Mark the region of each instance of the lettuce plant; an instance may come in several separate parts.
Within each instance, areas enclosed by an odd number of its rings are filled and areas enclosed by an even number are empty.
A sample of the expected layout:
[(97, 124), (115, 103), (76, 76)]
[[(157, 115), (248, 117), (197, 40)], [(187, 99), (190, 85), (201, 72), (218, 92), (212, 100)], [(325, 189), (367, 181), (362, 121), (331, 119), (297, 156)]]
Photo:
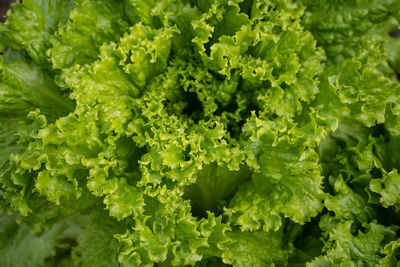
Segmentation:
[(26, 0), (14, 3), (5, 23), (0, 25), (0, 68), (0, 266), (256, 266), (399, 266), (400, 256), (400, 153), (400, 85), (396, 78), (400, 67), (400, 37), (395, 37), (400, 21), (400, 2), (396, 0), (160, 0)]

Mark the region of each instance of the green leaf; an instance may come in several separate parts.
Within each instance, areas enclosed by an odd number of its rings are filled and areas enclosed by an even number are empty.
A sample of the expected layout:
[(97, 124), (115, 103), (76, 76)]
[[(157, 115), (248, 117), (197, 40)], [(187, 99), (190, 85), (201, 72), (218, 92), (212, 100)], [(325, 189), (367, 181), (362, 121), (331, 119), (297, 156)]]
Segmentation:
[(292, 250), (290, 245), (285, 243), (282, 231), (276, 231), (266, 232), (262, 231), (248, 232), (233, 231), (227, 235), (232, 239), (231, 245), (227, 246), (222, 258), (225, 263), (232, 264), (233, 267), (248, 265), (258, 267), (264, 266), (285, 265), (287, 262), (288, 257)]
[(339, 176), (334, 183), (334, 189), (336, 194), (333, 196), (328, 194), (324, 201), (325, 206), (329, 211), (333, 211), (336, 217), (341, 220), (350, 220), (362, 222), (368, 221), (376, 216), (372, 207), (368, 205), (366, 200), (360, 195), (356, 193), (350, 188), (346, 184), (341, 176)]
[[(281, 214), (301, 224), (305, 223), (318, 214), (322, 207), (322, 199), (324, 195), (322, 191), (322, 178), (318, 155), (312, 147), (314, 145), (311, 140), (304, 139), (305, 129), (291, 128), (291, 123), (264, 120), (253, 116), (245, 127), (245, 135), (249, 134), (248, 141), (244, 142), (243, 146), (248, 148), (247, 152), (250, 159), (257, 159), (256, 171), (252, 178), (252, 184), (241, 188), (232, 200), (228, 214), (237, 214), (232, 218), (237, 218), (239, 225), (244, 229), (254, 230), (260, 227), (259, 220), (264, 221), (266, 230), (280, 228), (279, 215)], [(318, 140), (318, 133), (315, 140)]]
[(355, 236), (351, 231), (352, 221), (346, 221), (335, 226), (329, 234), (330, 241), (325, 245), (326, 255), (316, 259), (308, 264), (306, 266), (334, 266), (338, 265), (355, 266), (376, 266), (381, 258), (381, 246), (386, 244), (384, 243), (396, 236), (394, 228), (383, 226), (374, 222), (362, 224), (366, 228), (365, 232), (358, 231)]
[(389, 243), (382, 249), (381, 253), (385, 254), (385, 257), (382, 258), (379, 263), (379, 266), (394, 266), (398, 267), (399, 266), (399, 262), (398, 260), (400, 249), (399, 251), (400, 244), (400, 240), (398, 239)]
[(120, 2), (110, 3), (109, 1), (75, 0), (74, 7), (71, 11), (66, 24), (60, 26), (50, 40), (51, 46), (47, 53), (54, 68), (59, 69), (72, 66), (76, 64), (82, 64), (89, 63), (95, 60), (99, 54), (99, 49), (102, 44), (117, 39), (127, 30), (128, 26), (127, 22), (123, 20), (124, 16), (123, 7)]
[(122, 232), (125, 227), (125, 225), (118, 223), (113, 219), (108, 217), (106, 213), (95, 211), (88, 221), (83, 226), (77, 239), (78, 245), (72, 249), (72, 257), (75, 264), (87, 267), (96, 266), (125, 266), (118, 261), (118, 256), (121, 250), (122, 245), (118, 243), (117, 239), (113, 237), (114, 235)]
[(53, 118), (67, 113), (73, 109), (72, 103), (63, 97), (58, 87), (54, 81), (54, 77), (49, 73), (30, 60), (23, 52), (18, 52), (9, 50), (2, 55), (0, 70), (1, 74), (0, 113), (5, 115), (8, 114), (19, 114), (24, 115), (38, 107), (44, 113)]
[(18, 225), (16, 222), (16, 217), (2, 214), (0, 216), (0, 264), (5, 267), (22, 266), (44, 266), (47, 259), (55, 255), (57, 244), (62, 237), (62, 234), (66, 227), (62, 222), (57, 224), (56, 224), (46, 231), (42, 233), (34, 233), (30, 227), (26, 224)]
[(394, 170), (388, 173), (384, 173), (382, 179), (375, 179), (371, 180), (370, 187), (371, 191), (380, 194), (379, 200), (383, 207), (395, 206), (398, 210), (400, 207), (400, 192), (399, 194), (400, 188), (400, 176), (395, 168)]
[(19, 2), (12, 4), (12, 11), (8, 11), (6, 22), (0, 26), (0, 41), (2, 49), (6, 46), (16, 50), (26, 50), (29, 56), (38, 64), (46, 65), (47, 61), (46, 50), (50, 47), (49, 40), (51, 35), (56, 31), (59, 24), (66, 23), (70, 10), (74, 7), (74, 0), (24, 0), (23, 3)]

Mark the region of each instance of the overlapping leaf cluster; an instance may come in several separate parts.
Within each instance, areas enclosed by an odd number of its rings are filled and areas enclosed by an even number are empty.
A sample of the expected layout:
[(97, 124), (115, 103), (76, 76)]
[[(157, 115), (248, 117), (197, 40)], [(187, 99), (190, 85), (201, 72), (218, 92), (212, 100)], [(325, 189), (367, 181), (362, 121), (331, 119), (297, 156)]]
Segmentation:
[(389, 32), (399, 28), (400, 5), (397, 0), (326, 1), (258, 0), (25, 0), (14, 5), (0, 31), (0, 154), (0, 266), (160, 266), (396, 266), (400, 256), (400, 153), (400, 85), (396, 79), (396, 72), (400, 71), (400, 38), (390, 37)]

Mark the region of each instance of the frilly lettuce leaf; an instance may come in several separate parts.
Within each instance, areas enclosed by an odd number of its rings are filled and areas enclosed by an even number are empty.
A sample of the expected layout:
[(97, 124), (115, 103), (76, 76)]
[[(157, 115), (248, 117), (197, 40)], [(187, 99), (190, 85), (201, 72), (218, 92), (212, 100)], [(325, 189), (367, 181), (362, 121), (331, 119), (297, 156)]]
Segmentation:
[(309, 143), (310, 139), (303, 138), (309, 128), (292, 128), (294, 124), (277, 121), (268, 121), (253, 116), (244, 127), (243, 137), (247, 141), (242, 144), (247, 150), (249, 162), (256, 171), (250, 184), (242, 186), (232, 200), (231, 207), (226, 211), (233, 219), (232, 224), (240, 223), (242, 230), (253, 230), (261, 228), (260, 222), (264, 222), (263, 230), (279, 229), (281, 222), (280, 214), (290, 218), (294, 221), (302, 224), (308, 221), (322, 209), (322, 201), (323, 197), (321, 169), (318, 163), (319, 158), (313, 147), (318, 143), (318, 139), (323, 137), (324, 131), (315, 133), (315, 142)]
[(399, 239), (398, 239), (389, 243), (382, 249), (381, 253), (386, 255), (386, 256), (379, 261), (379, 266), (390, 266), (390, 265), (398, 267), (397, 266), (399, 265), (398, 258), (397, 258), (399, 254)]
[(4, 238), (0, 240), (0, 265), (18, 266), (150, 266), (311, 266), (390, 266), (396, 263), (398, 254), (399, 194), (400, 144), (398, 62), (398, 39), (388, 36), (389, 32), (399, 27), (399, 4), (395, 0), (372, 1), (209, 0), (195, 1), (93, 0), (51, 1), (27, 0), (14, 5), (14, 11), (0, 28), (0, 48), (10, 47), (0, 57), (0, 177), (0, 233)]
[(240, 1), (228, 1), (227, 6), (224, 1), (209, 4), (208, 12), (204, 13), (202, 17), (191, 22), (195, 36), (192, 40), (204, 65), (211, 70), (229, 78), (232, 73), (237, 73), (243, 80), (242, 91), (250, 93), (255, 90), (257, 96), (254, 101), (261, 110), (268, 109), (266, 112), (291, 118), (302, 111), (302, 102), (310, 102), (315, 96), (318, 91), (318, 80), (316, 76), (321, 72), (325, 56), (322, 50), (316, 47), (315, 41), (309, 32), (304, 31), (300, 23), (300, 19), (304, 11), (303, 7), (299, 4), (284, 2), (269, 2), (265, 4), (261, 1), (255, 1), (251, 7), (248, 16), (240, 11)]
[(339, 265), (348, 266), (377, 266), (383, 257), (381, 255), (381, 249), (387, 242), (395, 237), (395, 227), (388, 227), (372, 222), (368, 224), (362, 224), (365, 228), (365, 232), (357, 231), (354, 234), (351, 229), (352, 224), (351, 220), (338, 224), (329, 232), (329, 242), (325, 244), (326, 255), (318, 258), (307, 264), (307, 266), (335, 266)]
[[(333, 101), (337, 104), (324, 115), (338, 119), (346, 119), (350, 117), (359, 121), (368, 127), (386, 122), (386, 126), (393, 134), (398, 135), (398, 99), (399, 85), (395, 80), (395, 74), (391, 66), (395, 65), (393, 53), (397, 50), (392, 48), (395, 41), (388, 33), (400, 26), (395, 16), (398, 12), (399, 7), (396, 1), (389, 0), (387, 1), (349, 1), (345, 3), (341, 1), (334, 2), (326, 1), (304, 1), (308, 11), (303, 18), (304, 24), (313, 34), (319, 44), (325, 49), (327, 56), (327, 67), (321, 79), (321, 90), (330, 94), (329, 101), (324, 106)], [(317, 103), (323, 109), (320, 101), (323, 101), (324, 94), (320, 94)]]
[(399, 205), (400, 203), (399, 187), (400, 185), (400, 177), (396, 169), (395, 169), (388, 173), (384, 173), (382, 179), (375, 179), (371, 180), (370, 187), (371, 191), (380, 194), (379, 200), (383, 207), (395, 206), (397, 211), (400, 207)]
[(0, 26), (0, 45), (1, 51), (6, 47), (18, 50), (26, 50), (30, 57), (37, 63), (46, 66), (47, 60), (46, 51), (50, 46), (49, 41), (51, 36), (57, 29), (60, 24), (66, 23), (69, 16), (69, 12), (73, 8), (74, 4), (73, 0), (24, 0), (22, 4), (21, 1), (12, 4), (12, 11), (8, 11), (6, 22)]
[(120, 2), (99, 1), (85, 0), (76, 0), (66, 23), (60, 26), (50, 40), (51, 46), (47, 53), (54, 68), (59, 69), (71, 66), (75, 64), (83, 64), (88, 63), (96, 59), (99, 53), (99, 47), (104, 43), (118, 38), (128, 29), (128, 24), (124, 19), (124, 13), (123, 8)]
[(334, 183), (334, 188), (335, 194), (327, 196), (324, 201), (325, 206), (328, 210), (334, 212), (336, 218), (351, 220), (359, 222), (363, 222), (368, 221), (375, 217), (376, 215), (373, 208), (369, 206), (366, 199), (362, 195), (358, 194), (351, 189), (343, 180), (343, 179), (340, 175)]
[[(48, 119), (52, 121), (58, 116), (64, 115), (73, 109), (73, 103), (65, 98), (60, 90), (53, 80), (54, 76), (41, 68), (36, 64), (23, 52), (9, 50), (0, 57), (1, 64), (0, 67), (0, 123), (1, 129), (0, 142), (0, 175), (3, 182), (7, 180), (5, 177), (8, 168), (7, 163), (10, 155), (24, 149), (22, 143), (23, 135), (29, 135), (31, 131), (37, 130), (46, 120), (43, 114), (48, 115)], [(42, 112), (41, 116), (37, 110), (34, 115), (27, 115), (39, 108)], [(31, 123), (31, 119), (37, 115), (37, 123)]]

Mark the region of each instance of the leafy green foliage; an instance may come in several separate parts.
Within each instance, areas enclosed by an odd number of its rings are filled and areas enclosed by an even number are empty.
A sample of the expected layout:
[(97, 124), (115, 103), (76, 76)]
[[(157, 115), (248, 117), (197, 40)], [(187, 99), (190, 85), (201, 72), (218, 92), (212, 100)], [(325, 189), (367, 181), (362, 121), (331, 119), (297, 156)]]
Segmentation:
[(14, 4), (4, 24), (0, 25), (0, 95), (0, 266), (160, 266), (397, 266), (399, 261), (400, 155), (400, 83), (395, 79), (400, 69), (400, 39), (388, 34), (400, 27), (400, 5), (397, 0), (325, 1), (259, 0), (119, 0), (115, 1), (97, 0), (26, 0)]

